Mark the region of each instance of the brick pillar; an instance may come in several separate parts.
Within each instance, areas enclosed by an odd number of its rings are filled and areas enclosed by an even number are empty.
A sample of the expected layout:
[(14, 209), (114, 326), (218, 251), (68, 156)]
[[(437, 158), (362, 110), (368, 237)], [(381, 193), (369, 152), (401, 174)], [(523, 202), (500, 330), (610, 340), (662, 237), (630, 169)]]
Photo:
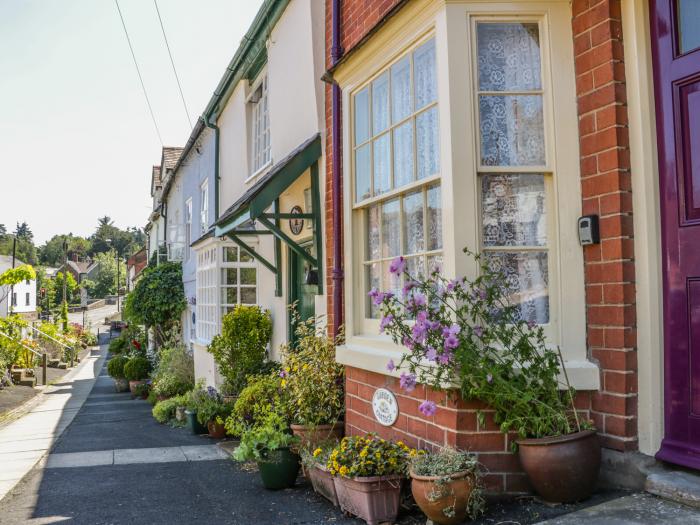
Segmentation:
[(587, 342), (592, 358), (598, 361), (601, 371), (601, 390), (592, 396), (592, 416), (600, 432), (604, 446), (623, 451), (637, 449), (637, 367), (635, 289), (631, 180), (623, 45), (620, 0), (574, 0), (572, 4), (575, 62), (580, 141), (583, 213), (600, 215), (601, 244), (586, 247), (584, 251), (587, 316)]

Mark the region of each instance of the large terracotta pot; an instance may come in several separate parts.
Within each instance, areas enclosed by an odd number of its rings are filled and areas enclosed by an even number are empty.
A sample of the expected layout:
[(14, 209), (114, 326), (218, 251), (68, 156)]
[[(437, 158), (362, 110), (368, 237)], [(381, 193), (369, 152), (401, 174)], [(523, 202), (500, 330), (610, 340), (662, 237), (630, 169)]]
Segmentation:
[(326, 467), (320, 464), (315, 464), (313, 467), (305, 469), (311, 482), (315, 492), (327, 499), (335, 506), (338, 506), (338, 499), (336, 491), (334, 479)]
[(370, 525), (377, 525), (383, 522), (393, 522), (398, 514), (403, 477), (396, 475), (391, 476), (363, 477), (354, 478), (338, 477), (334, 478), (336, 491), (339, 504), (342, 510), (363, 519)]
[[(423, 476), (411, 473), (411, 488), (414, 499), (424, 514), (437, 525), (456, 525), (465, 520), (472, 491), (474, 487), (473, 479), (469, 472), (464, 471), (445, 476)], [(450, 509), (449, 516), (445, 514), (445, 509)]]
[(601, 461), (601, 450), (596, 431), (586, 430), (576, 433), (558, 437), (517, 440), (520, 462), (535, 491), (546, 501), (560, 503), (580, 501), (590, 497), (596, 485)]
[(221, 439), (225, 438), (226, 434), (225, 427), (223, 423), (219, 424), (214, 421), (209, 421), (207, 425), (208, 433), (209, 437), (216, 439)]
[(139, 381), (130, 380), (128, 383), (130, 392), (135, 395), (136, 393), (136, 387), (139, 385), (146, 384), (146, 380), (137, 380)]
[(312, 426), (298, 425), (294, 424), (290, 425), (292, 431), (294, 435), (299, 437), (301, 441), (301, 447), (316, 448), (318, 445), (331, 440), (339, 441), (344, 435), (344, 421), (339, 421), (334, 424)]

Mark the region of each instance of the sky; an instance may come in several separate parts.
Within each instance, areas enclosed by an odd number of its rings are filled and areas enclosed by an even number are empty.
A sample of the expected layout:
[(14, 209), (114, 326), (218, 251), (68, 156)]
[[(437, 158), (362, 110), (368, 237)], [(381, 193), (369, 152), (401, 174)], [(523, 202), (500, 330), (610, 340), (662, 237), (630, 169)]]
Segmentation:
[[(56, 234), (69, 233), (86, 236), (95, 230), (98, 217), (109, 215), (118, 227), (145, 226), (151, 208), (150, 187), (151, 166), (160, 163), (161, 145), (151, 119), (114, 0), (0, 0), (0, 222), (13, 232), (16, 222), (28, 222), (38, 246)], [(192, 121), (201, 114), (263, 0), (158, 0), (158, 5)], [(177, 88), (153, 0), (118, 0), (165, 146), (184, 146), (191, 129)]]

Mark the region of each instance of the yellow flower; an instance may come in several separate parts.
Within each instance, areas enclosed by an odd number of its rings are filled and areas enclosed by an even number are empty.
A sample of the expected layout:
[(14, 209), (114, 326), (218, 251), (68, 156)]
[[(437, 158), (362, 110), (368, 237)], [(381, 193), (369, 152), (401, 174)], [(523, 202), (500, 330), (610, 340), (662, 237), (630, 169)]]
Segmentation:
[(313, 455), (314, 457), (318, 457), (322, 452), (322, 449), (320, 448), (318, 448), (314, 450)]
[(415, 457), (417, 455), (417, 451), (415, 449), (411, 449), (413, 450), (410, 450), (409, 455), (411, 457)]
[(282, 387), (284, 388), (286, 385), (286, 380), (284, 379), (282, 379), (281, 384)]
[(348, 469), (346, 466), (342, 466), (339, 470), (339, 473), (343, 476), (347, 475), (348, 471)]
[(369, 449), (365, 448), (360, 452), (359, 456), (363, 458), (367, 456), (368, 454), (368, 450)]

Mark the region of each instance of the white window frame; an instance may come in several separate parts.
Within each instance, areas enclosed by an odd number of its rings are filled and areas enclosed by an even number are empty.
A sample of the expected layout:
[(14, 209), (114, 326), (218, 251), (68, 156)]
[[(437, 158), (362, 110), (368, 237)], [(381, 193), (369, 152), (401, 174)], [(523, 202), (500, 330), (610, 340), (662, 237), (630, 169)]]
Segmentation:
[(208, 230), (209, 226), (209, 179), (207, 178), (200, 186), (200, 234), (202, 235)]
[(185, 202), (185, 260), (189, 260), (191, 253), (191, 246), (193, 237), (192, 233), (193, 223), (192, 219), (193, 217), (193, 200), (190, 196)]
[(218, 304), (219, 284), (217, 263), (218, 249), (218, 243), (209, 243), (197, 250), (196, 293), (196, 340), (205, 345), (209, 343), (218, 332), (218, 328), (220, 324), (219, 308)]
[[(259, 271), (257, 263), (255, 259), (251, 257), (250, 261), (240, 262), (240, 254), (244, 252), (238, 245), (224, 244), (221, 247), (221, 262), (219, 266), (219, 274), (221, 275), (220, 298), (220, 308), (222, 317), (232, 308), (238, 304), (258, 304), (259, 300)], [(241, 269), (255, 269), (255, 285), (242, 285), (240, 279)], [(255, 289), (255, 299), (254, 303), (241, 303), (241, 288)], [(235, 269), (237, 274), (237, 284), (231, 285), (224, 283), (223, 272), (228, 269)], [(238, 256), (238, 261), (229, 262), (225, 260), (224, 252), (229, 248), (237, 248)], [(231, 303), (224, 301), (224, 295), (227, 289), (231, 289), (236, 288), (236, 295), (237, 299), (235, 303)]]
[(250, 178), (254, 177), (261, 172), (271, 164), (271, 140), (268, 75), (265, 69), (252, 84), (247, 101), (249, 105), (249, 138)]

